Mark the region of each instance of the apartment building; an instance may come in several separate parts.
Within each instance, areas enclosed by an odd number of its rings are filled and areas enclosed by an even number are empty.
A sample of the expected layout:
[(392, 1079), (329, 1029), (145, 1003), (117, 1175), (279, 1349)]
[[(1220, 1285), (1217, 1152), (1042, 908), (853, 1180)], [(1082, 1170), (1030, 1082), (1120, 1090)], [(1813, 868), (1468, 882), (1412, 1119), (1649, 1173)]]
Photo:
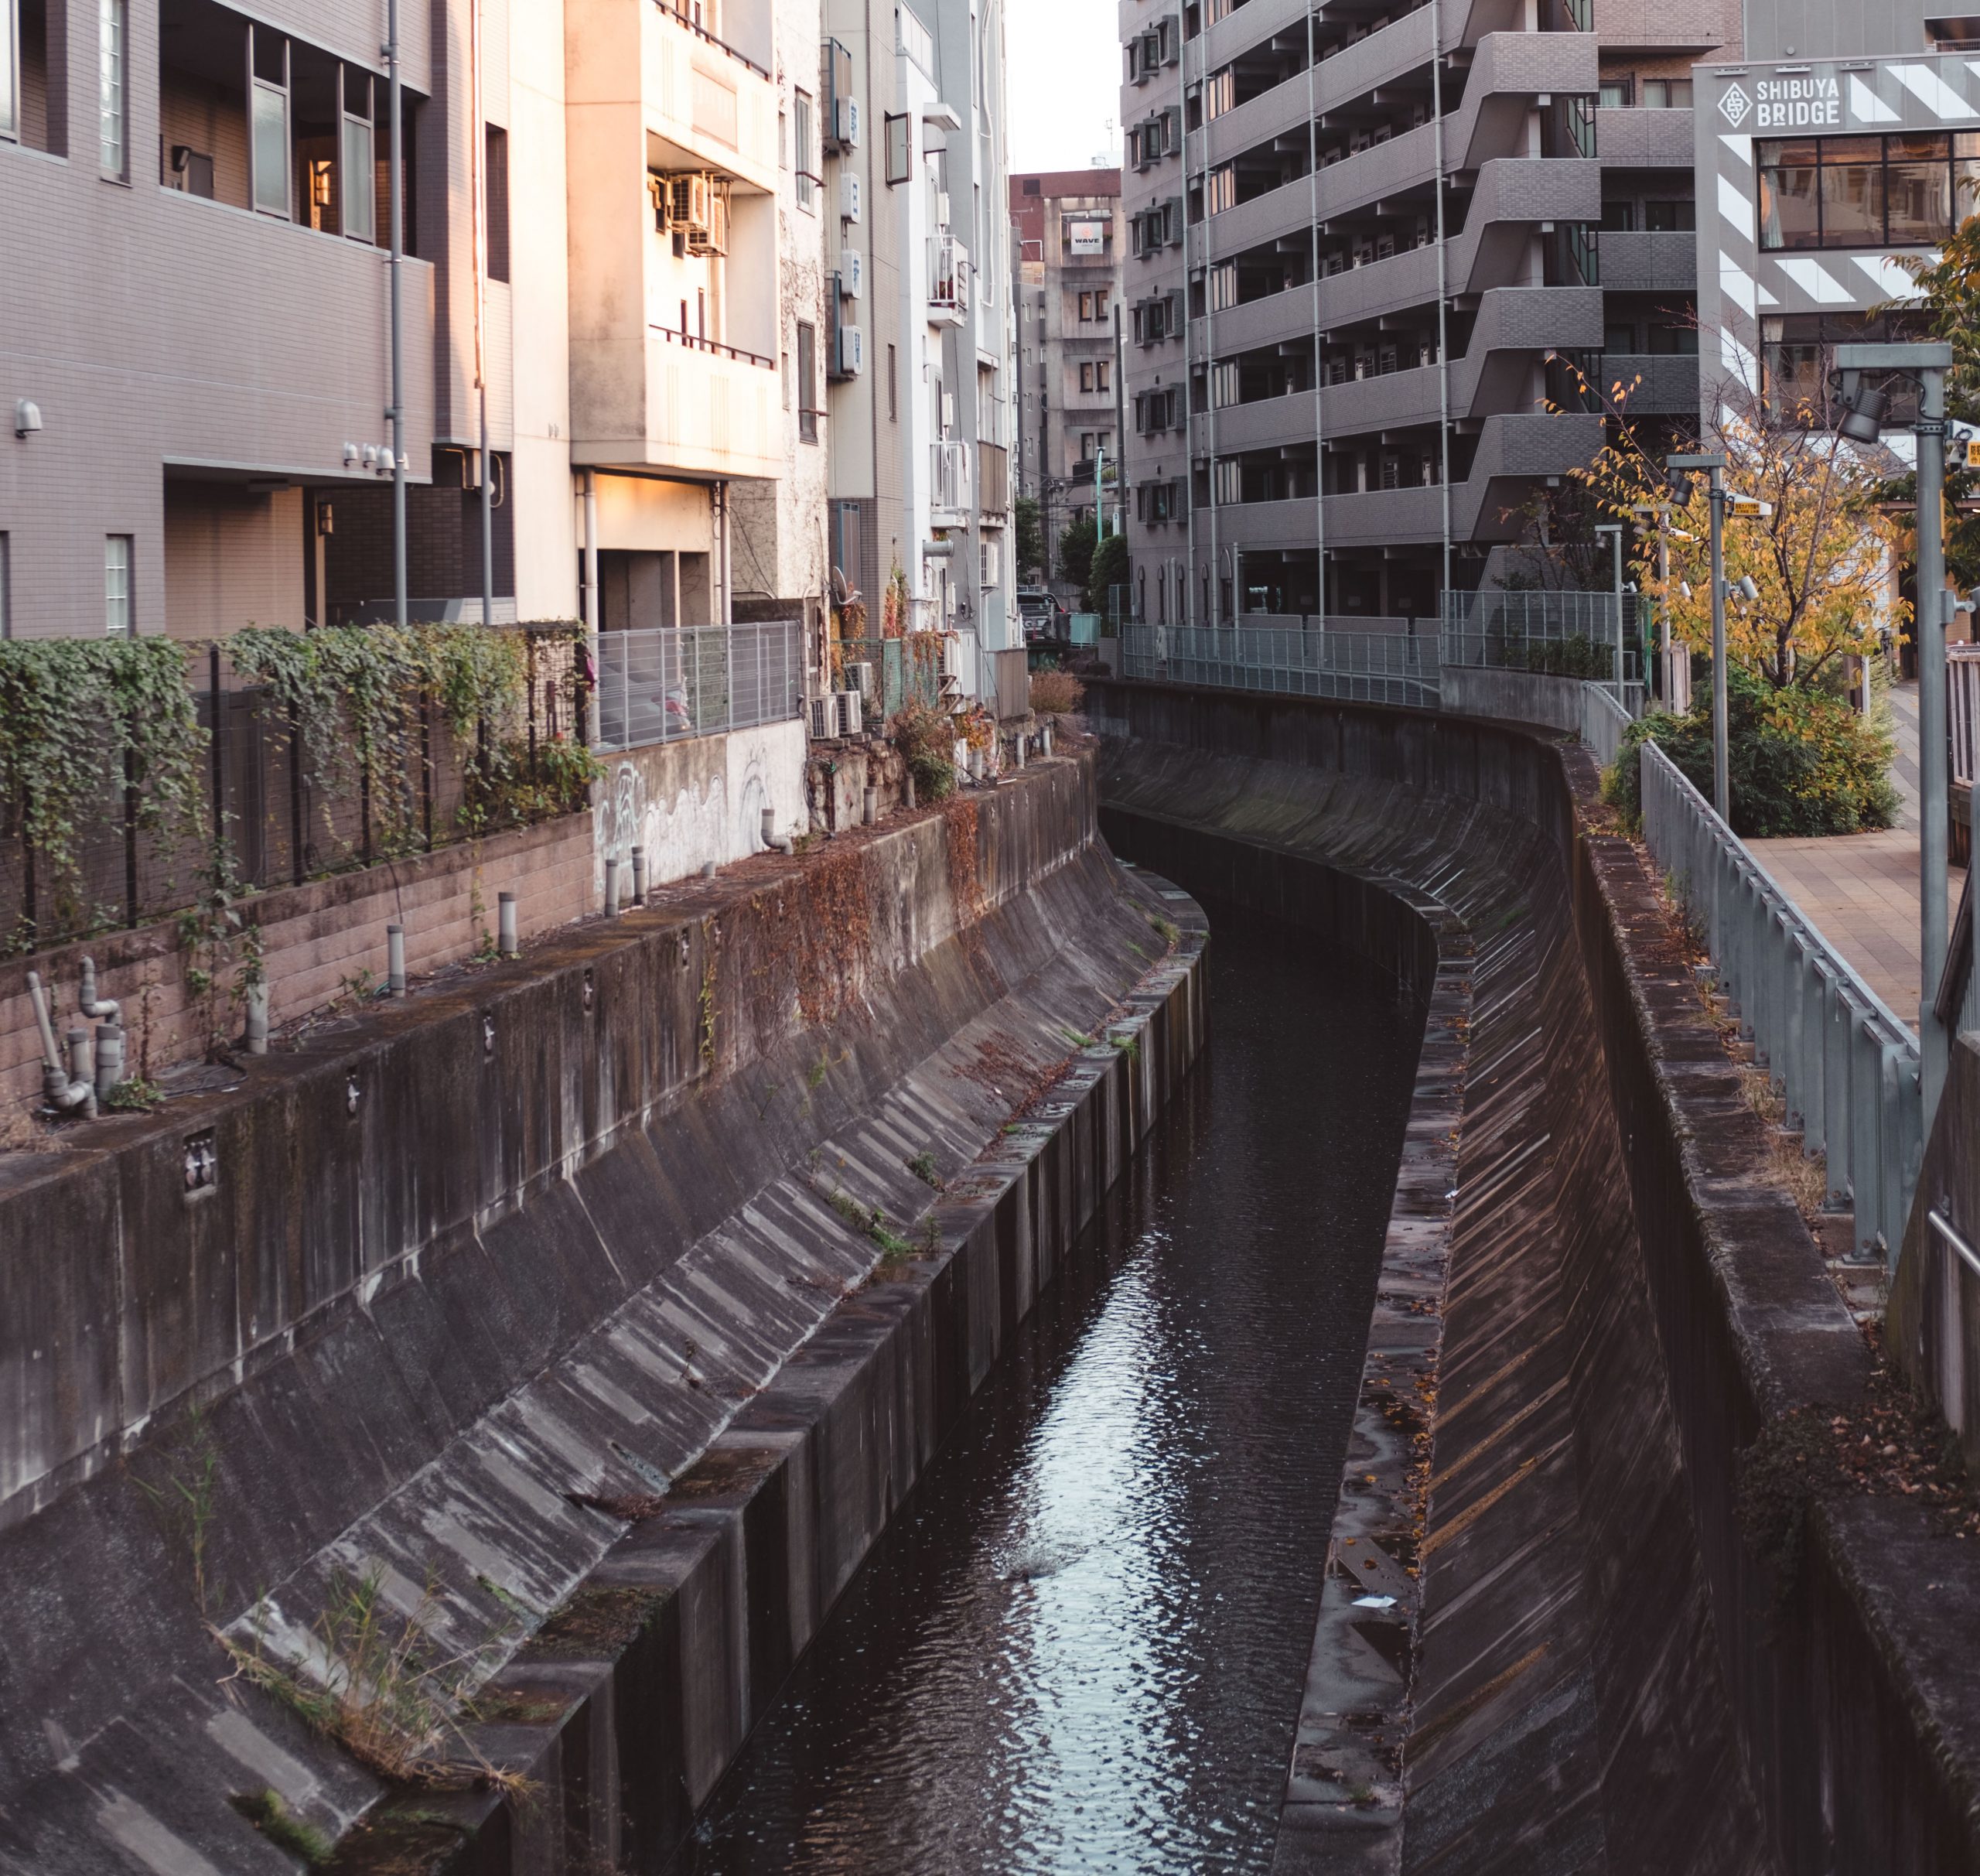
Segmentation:
[[(0, 402), (16, 421), (0, 445), (0, 625), (13, 634), (221, 633), (241, 626), (382, 619), (394, 613), (390, 80), (379, 0), (259, 0), (252, 14), (207, 0), (0, 0)], [(788, 232), (786, 207), (811, 157), (787, 145), (794, 90), (773, 73), (813, 69), (816, 12), (771, 0), (401, 0), (403, 260), (399, 265), (409, 613), (416, 619), (481, 617), (483, 510), (490, 516), (494, 619), (593, 615), (606, 627), (724, 617), (738, 579), (729, 542), (736, 488), (790, 480), (804, 263), (787, 286), (786, 258), (818, 247)], [(811, 558), (777, 547), (773, 593), (819, 589), (823, 541)]]
[(1117, 339), (1126, 232), (1118, 169), (1097, 168), (1012, 176), (1009, 198), (1014, 249), (1019, 395), (1016, 405), (1019, 492), (1040, 502), (1047, 555), (1055, 555), (1057, 535), (1074, 520), (1094, 516), (1097, 464), (1118, 464), (1124, 388), (1118, 380)]
[(1497, 548), (1521, 537), (1534, 497), (1599, 448), (1606, 419), (1577, 387), (1613, 380), (1605, 360), (1655, 361), (1634, 394), (1634, 417), (1686, 413), (1695, 266), (1688, 247), (1692, 123), (1681, 73), (1737, 36), (1738, 9), (1727, 0), (1620, 0), (1596, 12), (1588, 0), (1441, 0), (1374, 12), (1352, 0), (1121, 0), (1129, 256), (1126, 268), (1135, 605), (1149, 619), (1216, 624), (1258, 613), (1401, 617), (1432, 614), (1440, 589), (1476, 586)]
[(836, 129), (826, 174), (828, 195), (855, 212), (844, 219), (831, 293), (829, 521), (831, 562), (877, 617), (880, 593), (897, 566), (905, 579), (918, 625), (956, 633), (956, 668), (966, 690), (978, 688), (975, 653), (1016, 643), (1013, 569), (1009, 550), (1012, 351), (1005, 198), (1005, 76), (1002, 7), (995, 0), (824, 0), (825, 63)]

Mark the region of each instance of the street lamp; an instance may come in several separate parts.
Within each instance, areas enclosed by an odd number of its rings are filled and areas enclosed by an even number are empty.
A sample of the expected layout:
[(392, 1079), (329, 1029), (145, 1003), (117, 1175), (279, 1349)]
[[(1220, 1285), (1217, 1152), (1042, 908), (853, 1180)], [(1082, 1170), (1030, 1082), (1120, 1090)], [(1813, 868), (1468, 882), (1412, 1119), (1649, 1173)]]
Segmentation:
[(1613, 535), (1614, 538), (1613, 581), (1615, 607), (1615, 661), (1613, 678), (1614, 693), (1620, 703), (1623, 697), (1623, 528), (1620, 523), (1597, 524), (1593, 531), (1598, 535)]
[(1890, 402), (1885, 393), (1862, 383), (1865, 371), (1902, 374), (1919, 387), (1919, 411), (1913, 428), (1917, 443), (1917, 641), (1919, 679), (1920, 862), (1920, 997), (1919, 1013), (1924, 1129), (1928, 1138), (1949, 1059), (1948, 1026), (1939, 1023), (1934, 1010), (1948, 944), (1948, 675), (1944, 637), (1953, 597), (1945, 589), (1943, 525), (1946, 374), (1953, 364), (1952, 348), (1946, 343), (1842, 344), (1835, 352), (1845, 412), (1838, 425), (1838, 436), (1864, 444), (1876, 443)]
[[(1635, 519), (1654, 521), (1657, 529), (1657, 579), (1664, 596), (1659, 607), (1658, 654), (1659, 672), (1657, 693), (1664, 709), (1681, 715), (1690, 709), (1689, 652), (1685, 648), (1674, 646), (1671, 627), (1669, 546), (1672, 538), (1690, 543), (1695, 538), (1685, 531), (1669, 525), (1675, 504), (1668, 499), (1658, 503), (1634, 505), (1630, 511)], [(1691, 590), (1688, 583), (1679, 582), (1685, 597), (1689, 599)], [(1684, 675), (1681, 685), (1678, 679), (1681, 668)]]
[(1673, 454), (1666, 457), (1674, 500), (1682, 504), (1688, 502), (1691, 472), (1704, 470), (1709, 474), (1709, 543), (1712, 615), (1714, 806), (1720, 818), (1729, 825), (1729, 716), (1726, 640), (1723, 538), (1726, 497), (1723, 480), (1725, 457), (1722, 453)]

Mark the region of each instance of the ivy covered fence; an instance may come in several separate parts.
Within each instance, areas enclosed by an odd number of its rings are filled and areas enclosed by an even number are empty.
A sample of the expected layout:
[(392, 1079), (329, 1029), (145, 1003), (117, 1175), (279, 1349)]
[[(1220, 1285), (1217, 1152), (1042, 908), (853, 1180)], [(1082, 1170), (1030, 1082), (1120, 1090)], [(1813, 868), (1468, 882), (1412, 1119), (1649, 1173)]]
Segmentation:
[(458, 624), (244, 630), (215, 641), (47, 639), (0, 641), (0, 955), (19, 955), (102, 931), (142, 924), (205, 903), (426, 851), (581, 807), (596, 764), (582, 737), (587, 681), (580, 628), (566, 624), (493, 629)]

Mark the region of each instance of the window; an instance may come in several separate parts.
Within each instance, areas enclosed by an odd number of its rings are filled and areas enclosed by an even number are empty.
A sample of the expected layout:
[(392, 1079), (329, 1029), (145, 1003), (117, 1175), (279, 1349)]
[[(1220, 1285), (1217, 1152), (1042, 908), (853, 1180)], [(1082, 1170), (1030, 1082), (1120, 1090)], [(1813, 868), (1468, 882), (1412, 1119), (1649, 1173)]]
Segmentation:
[(9, 0), (0, 5), (0, 138), (15, 139), (20, 135), (19, 105), (19, 55), (17, 8)]
[(348, 237), (367, 243), (376, 242), (377, 234), (375, 150), (370, 77), (346, 70), (345, 73), (340, 154), (340, 223), (342, 233)]
[(1693, 102), (1692, 80), (1687, 79), (1651, 79), (1643, 81), (1644, 108), (1654, 109), (1671, 108), (1691, 109)]
[(1206, 179), (1203, 195), (1206, 214), (1214, 214), (1231, 207), (1235, 203), (1235, 180), (1234, 166), (1227, 163), (1209, 172)]
[(812, 99), (804, 91), (793, 92), (793, 166), (796, 173), (796, 195), (800, 208), (813, 210), (820, 180), (813, 169), (813, 145)]
[(884, 118), (885, 179), (889, 186), (908, 182), (912, 174), (912, 114), (889, 114)]
[(1104, 322), (1108, 318), (1109, 298), (1108, 292), (1104, 289), (1096, 292), (1093, 296), (1094, 321)]
[(0, 641), (11, 637), (11, 617), (9, 605), (9, 535), (0, 531)]
[(111, 535), (106, 537), (104, 562), (105, 629), (107, 637), (128, 637), (133, 634), (131, 597), (131, 561), (132, 536)]
[(1909, 132), (1888, 135), (1843, 136), (1760, 142), (1755, 147), (1760, 174), (1759, 244), (1768, 251), (1934, 245), (1950, 237), (1956, 221), (1956, 204), (1980, 176), (1980, 135)]
[(1632, 103), (1633, 80), (1628, 77), (1601, 80), (1599, 89), (1598, 105), (1600, 109), (1627, 108)]
[(507, 282), (510, 278), (510, 239), (507, 135), (506, 130), (491, 125), (485, 126), (485, 162), (484, 176), (487, 276), (490, 280)]
[(1601, 231), (1609, 232), (1627, 232), (1634, 231), (1635, 223), (1634, 203), (1624, 200), (1604, 200), (1599, 227)]
[(1648, 231), (1675, 232), (1694, 231), (1695, 226), (1695, 203), (1689, 198), (1681, 200), (1650, 200), (1644, 203), (1644, 226)]
[(887, 371), (886, 374), (888, 412), (889, 421), (896, 421), (898, 412), (897, 387), (897, 352), (896, 345), (890, 343), (887, 348)]
[(1111, 388), (1111, 361), (1103, 359), (1095, 363), (1095, 388), (1101, 392), (1107, 392)]
[(101, 171), (105, 177), (121, 180), (127, 176), (127, 16), (125, 0), (100, 0), (100, 77)]
[(263, 29), (250, 26), (251, 60), (253, 75), (249, 149), (253, 207), (259, 211), (287, 219), (290, 214), (288, 45), (285, 39)]
[(1079, 368), (1080, 389), (1083, 392), (1091, 392), (1094, 388), (1094, 367), (1091, 362), (1082, 362)]
[(813, 325), (801, 321), (797, 325), (797, 375), (799, 401), (799, 434), (801, 441), (814, 443), (818, 441), (816, 333)]
[(1091, 292), (1083, 292), (1078, 295), (1078, 320), (1084, 323), (1091, 323), (1093, 317), (1093, 296)]

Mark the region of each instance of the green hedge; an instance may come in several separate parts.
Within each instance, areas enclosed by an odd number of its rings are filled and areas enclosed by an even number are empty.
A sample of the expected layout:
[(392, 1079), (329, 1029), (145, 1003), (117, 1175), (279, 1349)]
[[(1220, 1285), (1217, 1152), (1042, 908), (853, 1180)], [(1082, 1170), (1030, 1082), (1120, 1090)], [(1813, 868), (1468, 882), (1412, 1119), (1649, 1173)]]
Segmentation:
[[(1839, 698), (1796, 685), (1778, 691), (1741, 667), (1729, 671), (1729, 776), (1732, 830), (1744, 838), (1827, 835), (1888, 828), (1896, 821), (1900, 799), (1887, 774), (1895, 750), (1888, 734)], [(1604, 778), (1604, 794), (1634, 827), (1641, 818), (1637, 747), (1653, 740), (1709, 801), (1714, 791), (1710, 690), (1708, 684), (1695, 689), (1695, 707), (1682, 716), (1658, 711), (1630, 726), (1618, 762)]]

